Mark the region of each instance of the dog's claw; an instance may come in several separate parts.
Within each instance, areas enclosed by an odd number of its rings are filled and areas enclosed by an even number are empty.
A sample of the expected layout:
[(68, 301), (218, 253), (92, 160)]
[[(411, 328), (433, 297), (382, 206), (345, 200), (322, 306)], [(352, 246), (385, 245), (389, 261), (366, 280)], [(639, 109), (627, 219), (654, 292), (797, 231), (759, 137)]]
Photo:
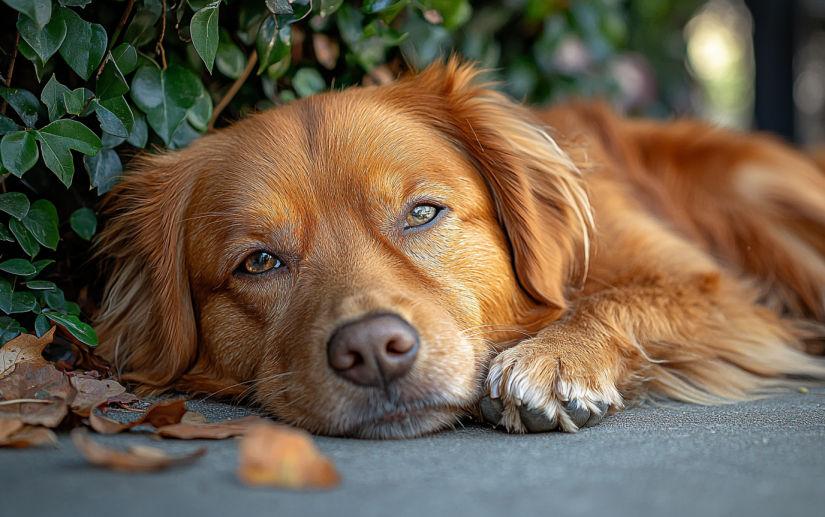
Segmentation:
[(564, 408), (567, 413), (575, 425), (579, 428), (584, 427), (591, 417), (591, 412), (585, 405), (574, 399), (564, 404)]
[(554, 419), (552, 420), (548, 418), (543, 411), (523, 406), (519, 406), (519, 412), (522, 423), (529, 432), (536, 433), (551, 431), (557, 429), (559, 423)]
[(485, 421), (495, 426), (499, 425), (502, 417), (503, 405), (500, 399), (493, 399), (489, 396), (484, 396), (481, 401), (480, 408)]
[(587, 421), (580, 427), (588, 427), (594, 425), (598, 423), (603, 419), (611, 405), (606, 402), (598, 401), (594, 403), (598, 408), (600, 412), (591, 412), (591, 414)]

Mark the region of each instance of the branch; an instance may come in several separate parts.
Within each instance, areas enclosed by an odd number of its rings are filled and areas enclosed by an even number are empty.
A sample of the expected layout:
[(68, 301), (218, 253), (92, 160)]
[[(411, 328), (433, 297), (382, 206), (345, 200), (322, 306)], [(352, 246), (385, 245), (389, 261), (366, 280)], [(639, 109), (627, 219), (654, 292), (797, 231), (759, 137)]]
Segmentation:
[[(20, 35), (18, 30), (16, 33), (14, 46), (11, 60), (6, 77), (6, 82), (5, 80), (6, 87), (10, 87), (13, 72), (17, 54), (18, 53), (19, 39)], [(3, 100), (2, 106), (0, 109), (0, 114), (5, 115), (8, 104), (7, 100)], [(20, 15), (18, 13), (18, 21)]]
[(214, 110), (211, 118), (206, 130), (210, 131), (214, 129), (214, 125), (220, 114), (229, 103), (241, 87), (252, 71), (257, 61), (257, 53), (254, 49), (249, 57), (248, 62), (242, 74), (235, 82), (225, 96), (221, 100)]

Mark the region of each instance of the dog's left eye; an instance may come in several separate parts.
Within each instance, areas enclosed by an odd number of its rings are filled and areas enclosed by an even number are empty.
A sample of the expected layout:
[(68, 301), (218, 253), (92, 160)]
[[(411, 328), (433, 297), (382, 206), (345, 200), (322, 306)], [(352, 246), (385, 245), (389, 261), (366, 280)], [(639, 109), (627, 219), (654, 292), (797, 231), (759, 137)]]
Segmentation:
[(243, 264), (245, 272), (252, 274), (259, 274), (283, 266), (279, 258), (271, 254), (263, 251), (258, 251), (247, 257)]
[(406, 217), (406, 223), (407, 227), (414, 227), (423, 225), (433, 220), (439, 211), (439, 208), (431, 205), (418, 205), (413, 208)]

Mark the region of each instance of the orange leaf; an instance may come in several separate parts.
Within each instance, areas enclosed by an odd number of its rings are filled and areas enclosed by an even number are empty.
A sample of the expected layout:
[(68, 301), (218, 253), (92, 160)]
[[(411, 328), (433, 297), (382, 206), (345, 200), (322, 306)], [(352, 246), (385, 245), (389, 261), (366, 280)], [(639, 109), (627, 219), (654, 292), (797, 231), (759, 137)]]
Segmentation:
[(83, 457), (92, 464), (99, 467), (103, 467), (122, 472), (154, 472), (192, 463), (201, 457), (206, 453), (206, 448), (201, 448), (188, 455), (173, 458), (160, 449), (142, 446), (136, 446), (126, 451), (118, 451), (102, 446), (90, 437), (86, 428), (77, 428), (71, 432), (71, 438), (74, 445)]
[[(50, 430), (40, 426), (25, 426), (18, 431), (4, 439), (0, 440), (0, 447), (23, 448), (38, 445), (49, 442), (57, 449), (58, 443), (55, 433)], [(0, 420), (0, 423), (10, 421), (4, 421)], [(21, 424), (23, 422), (16, 421)]]
[(161, 428), (156, 434), (160, 436), (182, 439), (215, 439), (219, 440), (247, 434), (251, 427), (265, 422), (261, 417), (255, 416), (250, 416), (244, 418), (209, 424), (203, 423), (182, 423)]
[(339, 484), (340, 478), (332, 462), (323, 456), (317, 449), (308, 433), (298, 429), (272, 424), (253, 426), (241, 441), (239, 448), (239, 463), (237, 475), (244, 483), (257, 486), (269, 486), (296, 489), (310, 488), (323, 489), (331, 488)]

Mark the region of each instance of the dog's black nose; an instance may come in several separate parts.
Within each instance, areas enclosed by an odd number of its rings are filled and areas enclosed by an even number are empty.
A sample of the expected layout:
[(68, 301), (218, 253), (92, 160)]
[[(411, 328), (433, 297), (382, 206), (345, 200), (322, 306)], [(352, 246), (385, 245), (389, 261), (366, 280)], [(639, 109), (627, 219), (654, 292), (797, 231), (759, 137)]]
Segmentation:
[(395, 315), (380, 314), (368, 316), (342, 326), (335, 332), (328, 344), (328, 360), (330, 365), (337, 374), (357, 385), (383, 388), (393, 381), (405, 375), (413, 364), (418, 350), (419, 338), (416, 332), (406, 321)]

